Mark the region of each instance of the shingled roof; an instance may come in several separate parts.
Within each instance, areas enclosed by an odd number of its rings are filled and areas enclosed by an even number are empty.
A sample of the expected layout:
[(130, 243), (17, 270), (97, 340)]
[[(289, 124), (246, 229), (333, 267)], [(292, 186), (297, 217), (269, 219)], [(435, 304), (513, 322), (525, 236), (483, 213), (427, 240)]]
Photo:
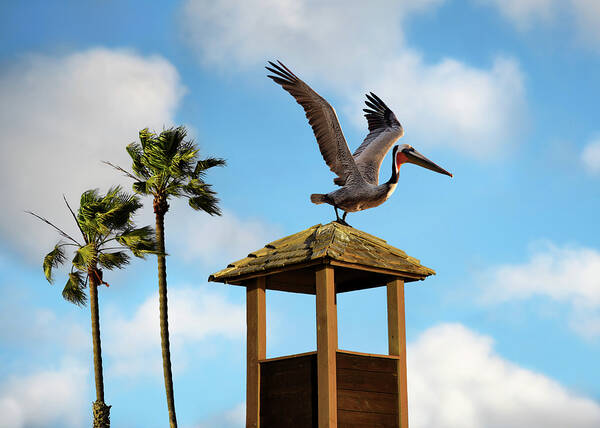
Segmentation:
[(240, 285), (247, 279), (310, 266), (327, 263), (348, 269), (376, 272), (385, 276), (401, 277), (407, 281), (421, 280), (436, 273), (431, 269), (421, 265), (418, 259), (408, 256), (405, 252), (390, 245), (384, 240), (354, 228), (332, 222), (324, 225), (318, 224), (300, 232), (275, 241), (250, 254), (245, 258), (230, 264), (224, 269), (209, 276), (209, 281), (228, 283)]

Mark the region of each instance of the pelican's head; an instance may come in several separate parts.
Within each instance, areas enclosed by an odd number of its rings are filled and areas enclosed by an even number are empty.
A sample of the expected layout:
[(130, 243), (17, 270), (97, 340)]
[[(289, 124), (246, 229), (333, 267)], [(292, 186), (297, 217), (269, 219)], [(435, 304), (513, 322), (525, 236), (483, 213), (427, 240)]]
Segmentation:
[(395, 146), (393, 152), (395, 159), (397, 169), (404, 163), (412, 163), (439, 173), (447, 175), (451, 177), (453, 176), (452, 174), (428, 159), (417, 151), (411, 146), (407, 144), (404, 144)]

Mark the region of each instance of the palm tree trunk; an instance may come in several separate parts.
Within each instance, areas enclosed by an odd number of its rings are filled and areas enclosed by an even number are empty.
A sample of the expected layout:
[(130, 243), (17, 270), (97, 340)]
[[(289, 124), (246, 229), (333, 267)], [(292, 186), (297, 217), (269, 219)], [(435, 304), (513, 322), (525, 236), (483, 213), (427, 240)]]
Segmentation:
[(110, 428), (110, 407), (104, 401), (104, 395), (103, 372), (102, 363), (99, 318), (98, 295), (97, 288), (98, 284), (95, 269), (91, 268), (88, 271), (90, 295), (90, 303), (92, 330), (93, 346), (93, 355), (96, 391), (96, 402), (93, 403), (93, 428)]
[[(164, 227), (164, 215), (166, 211), (166, 207), (160, 206), (157, 210), (155, 203), (156, 223), (156, 235), (158, 255), (159, 297), (159, 308), (160, 326), (163, 367), (165, 385), (170, 425), (171, 428), (177, 428), (177, 424), (174, 401), (173, 380), (172, 376), (169, 339), (168, 320), (167, 289), (165, 248)], [(165, 201), (164, 205), (168, 207)]]

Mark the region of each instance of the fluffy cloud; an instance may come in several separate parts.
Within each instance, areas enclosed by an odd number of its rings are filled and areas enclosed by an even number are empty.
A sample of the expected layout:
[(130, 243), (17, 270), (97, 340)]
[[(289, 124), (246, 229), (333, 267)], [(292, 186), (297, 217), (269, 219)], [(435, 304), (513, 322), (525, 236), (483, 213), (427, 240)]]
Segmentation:
[(572, 310), (572, 325), (577, 326), (577, 331), (587, 336), (600, 335), (600, 252), (592, 248), (576, 247), (561, 247), (546, 242), (535, 250), (528, 261), (523, 263), (502, 265), (489, 269), (478, 279), (484, 286), (483, 300), (487, 303), (500, 303), (511, 300), (522, 300), (540, 296), (569, 304)]
[[(494, 352), (492, 339), (472, 331), (460, 324), (440, 324), (425, 331), (408, 348), (408, 362), (409, 419), (412, 428), (498, 428), (502, 427), (523, 428), (542, 426), (552, 428), (594, 428), (600, 423), (600, 404), (572, 393), (548, 377), (523, 368), (502, 358)], [(245, 408), (243, 403), (200, 424), (199, 427), (244, 427)]]
[(576, 428), (590, 428), (600, 426), (600, 405), (592, 400), (575, 395), (554, 381), (540, 374), (522, 368), (502, 358), (493, 352), (493, 343), (490, 337), (480, 335), (459, 324), (441, 324), (426, 331), (408, 349), (409, 417), (413, 428), (498, 428), (502, 427), (521, 428), (540, 426), (555, 428), (571, 427)]
[(74, 226), (62, 201), (63, 192), (76, 207), (82, 190), (95, 187), (104, 188), (124, 180), (117, 173), (101, 163), (101, 159), (129, 165), (124, 145), (136, 139), (138, 130), (145, 127), (159, 130), (172, 124), (174, 112), (184, 91), (177, 71), (169, 62), (159, 56), (143, 56), (128, 51), (97, 48), (64, 56), (53, 57), (37, 55), (25, 57), (17, 64), (0, 72), (0, 94), (4, 107), (0, 111), (0, 126), (3, 130), (3, 137), (0, 142), (3, 154), (0, 158), (0, 180), (5, 183), (3, 197), (6, 202), (0, 218), (0, 233), (18, 244), (20, 249), (37, 259), (57, 236), (49, 227), (22, 212), (31, 210), (51, 219), (72, 233)]
[[(84, 425), (86, 419), (91, 412), (91, 403), (85, 403), (88, 377), (86, 369), (77, 362), (71, 361), (65, 361), (61, 369), (40, 371), (22, 376), (11, 376), (0, 385), (0, 427), (13, 428), (61, 426), (62, 427), (80, 427)], [(85, 414), (86, 408), (90, 413)]]
[(600, 43), (600, 3), (595, 0), (571, 0), (573, 10), (578, 27), (578, 28), (585, 37)]
[(241, 428), (245, 426), (245, 417), (246, 403), (241, 403), (224, 412), (218, 414), (203, 422), (193, 428), (213, 428), (217, 427), (222, 428)]
[[(234, 304), (206, 287), (182, 288), (171, 287), (169, 294), (169, 327), (172, 353), (176, 359), (193, 351), (193, 347), (200, 343), (207, 344), (206, 340), (218, 336), (231, 340), (242, 340), (245, 332), (245, 309), (243, 305)], [(106, 343), (103, 349), (108, 357), (108, 369), (117, 374), (130, 376), (150, 373), (152, 374), (161, 373), (162, 362), (160, 352), (159, 318), (158, 311), (158, 295), (154, 294), (140, 305), (131, 318), (124, 318), (115, 312), (106, 317), (104, 324)], [(173, 365), (179, 369), (185, 366), (185, 360)], [(185, 346), (186, 352), (178, 352)]]
[(525, 263), (500, 265), (487, 272), (485, 299), (498, 302), (514, 299), (525, 299), (535, 296), (546, 296), (558, 301), (563, 301), (579, 305), (600, 306), (600, 253), (596, 249), (576, 247), (559, 247), (550, 243), (546, 243), (540, 246)]
[(393, 108), (405, 126), (407, 137), (418, 139), (429, 144), (444, 144), (481, 158), (497, 152), (499, 147), (514, 137), (524, 113), (523, 76), (515, 60), (498, 58), (487, 68), (477, 68), (451, 58), (432, 63), (425, 61), (420, 53), (406, 45), (402, 28), (407, 17), (430, 10), (443, 1), (381, 1), (367, 4), (358, 0), (339, 2), (255, 0), (240, 3), (232, 0), (208, 1), (188, 0), (184, 8), (185, 37), (205, 64), (226, 67), (260, 67), (267, 59), (280, 58), (324, 95), (325, 86), (332, 88), (347, 99), (346, 109), (355, 113), (362, 129), (362, 93), (375, 90)]
[(585, 168), (589, 173), (594, 174), (600, 174), (600, 139), (596, 139), (585, 146), (583, 150), (581, 155), (581, 159)]
[(556, 11), (558, 4), (557, 0), (475, 0), (475, 2), (483, 4), (491, 5), (498, 8), (501, 14), (513, 22), (521, 29), (529, 28), (537, 21), (547, 22), (551, 21)]
[(168, 244), (167, 249), (170, 254), (179, 255), (185, 260), (201, 260), (206, 266), (226, 267), (222, 264), (246, 257), (249, 251), (253, 251), (261, 248), (267, 243), (276, 239), (281, 235), (278, 227), (267, 224), (257, 219), (242, 219), (225, 209), (222, 216), (216, 216), (200, 215), (191, 211), (185, 199), (179, 201), (173, 201), (174, 211), (179, 213), (188, 212), (185, 216), (178, 215), (166, 221), (174, 220), (168, 224)]
[(541, 22), (550, 25), (565, 25), (565, 21), (572, 20), (578, 34), (583, 37), (595, 42), (600, 41), (600, 2), (593, 0), (474, 0), (479, 3), (491, 5), (499, 9), (500, 13), (516, 25), (521, 30), (532, 28), (534, 24)]

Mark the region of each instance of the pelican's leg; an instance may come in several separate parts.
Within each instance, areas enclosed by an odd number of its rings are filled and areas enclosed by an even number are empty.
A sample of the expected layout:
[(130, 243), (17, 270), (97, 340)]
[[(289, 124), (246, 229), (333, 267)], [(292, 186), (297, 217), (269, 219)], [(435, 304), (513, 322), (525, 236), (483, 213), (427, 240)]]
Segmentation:
[(341, 220), (341, 224), (351, 227), (352, 227), (352, 226), (348, 224), (345, 220), (346, 217), (348, 213), (347, 211), (344, 211), (344, 213)]
[(350, 226), (347, 222), (346, 224), (345, 218), (347, 214), (347, 213), (345, 210), (342, 218), (340, 218), (338, 211), (338, 207), (336, 206), (334, 206), (335, 211), (336, 215), (336, 219), (335, 221), (341, 224), (346, 226)]

